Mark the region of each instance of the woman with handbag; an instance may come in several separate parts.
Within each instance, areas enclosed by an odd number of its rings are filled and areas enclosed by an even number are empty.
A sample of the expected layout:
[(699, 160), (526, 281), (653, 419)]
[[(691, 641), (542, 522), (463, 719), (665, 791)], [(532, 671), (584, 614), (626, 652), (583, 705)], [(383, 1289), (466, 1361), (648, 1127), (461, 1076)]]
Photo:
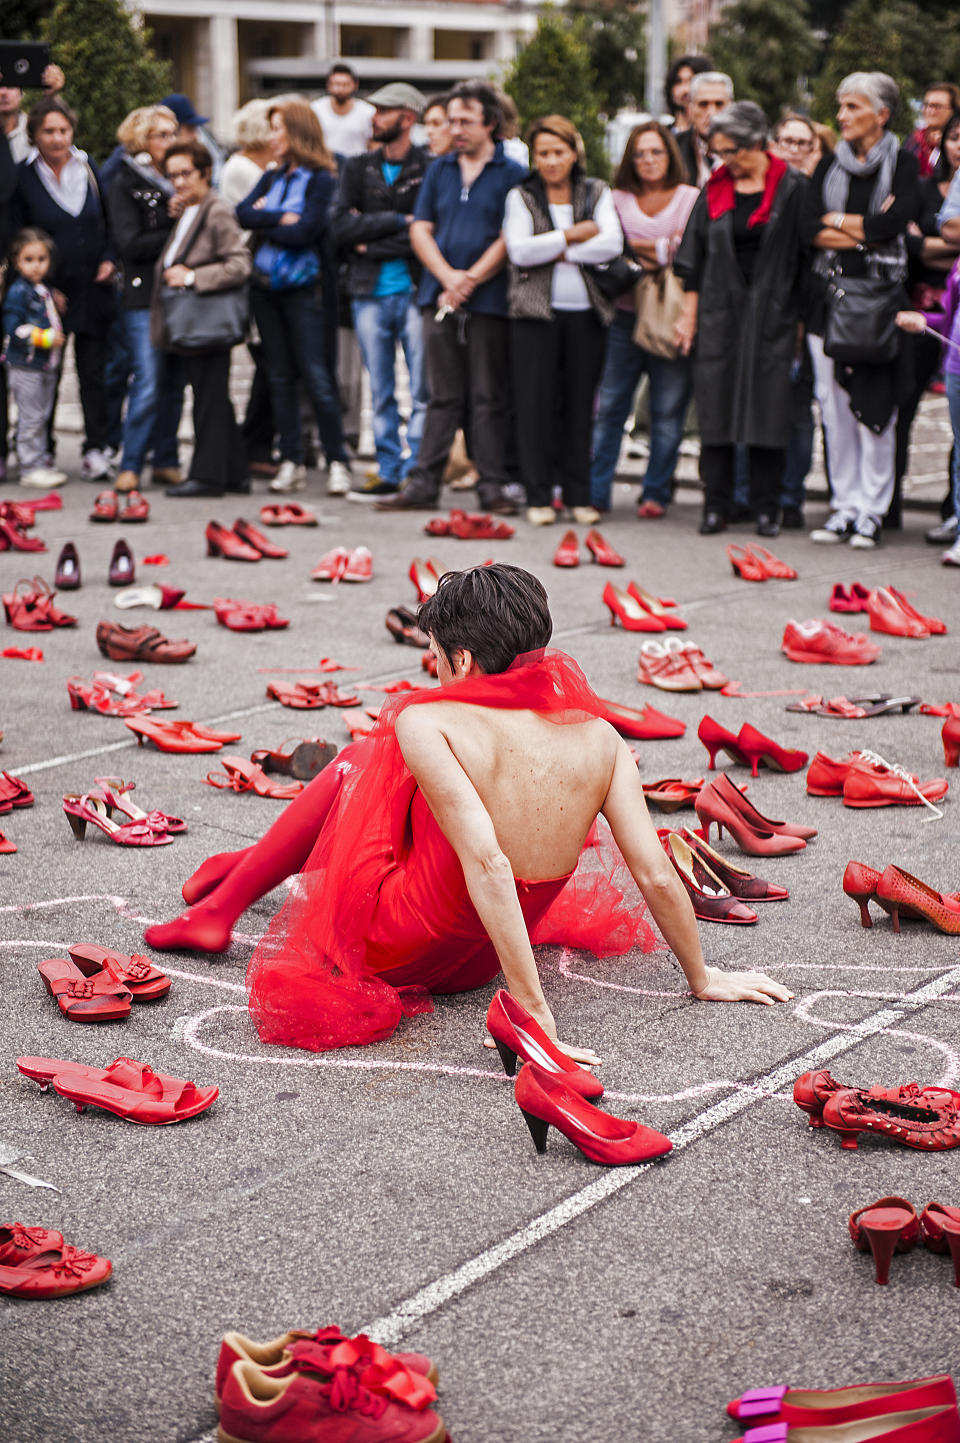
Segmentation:
[(649, 379), (650, 453), (636, 515), (652, 520), (665, 514), (692, 387), (691, 362), (680, 355), (672, 337), (682, 291), (671, 265), (699, 191), (684, 182), (685, 168), (673, 134), (653, 119), (636, 126), (630, 134), (614, 180), (613, 199), (627, 243), (645, 271), (636, 288), (618, 299), (609, 333), (606, 360), (598, 391), (592, 450), (591, 501), (601, 511), (610, 510), (612, 481), (619, 457), (624, 428), (639, 381), (645, 373)]
[(854, 548), (873, 549), (894, 493), (896, 412), (903, 386), (896, 313), (905, 307), (907, 266), (906, 231), (917, 212), (917, 164), (889, 128), (900, 96), (896, 82), (880, 71), (848, 75), (837, 89), (840, 140), (832, 158), (824, 157), (811, 180), (803, 222), (804, 238), (815, 249), (814, 276), (820, 280), (820, 292), (811, 296), (807, 327), (815, 375), (815, 389), (823, 420), (832, 493), (832, 511), (824, 526), (810, 533), (812, 542), (836, 544), (847, 540)]
[(584, 147), (579, 132), (567, 118), (552, 114), (536, 121), (528, 134), (534, 168), (527, 179), (507, 193), (503, 229), (508, 258), (510, 338), (518, 454), (528, 502), (527, 519), (534, 526), (556, 521), (552, 500), (555, 471), (561, 481), (563, 501), (576, 522), (592, 526), (600, 514), (590, 503), (590, 440), (594, 395), (603, 368), (608, 328), (614, 307), (591, 268), (615, 261), (623, 251), (623, 236), (608, 186), (584, 174)]
[(704, 488), (704, 511), (699, 534), (708, 535), (725, 530), (733, 503), (737, 446), (748, 448), (751, 502), (758, 536), (778, 535), (779, 493), (793, 413), (792, 369), (797, 347), (802, 259), (800, 221), (806, 180), (767, 149), (768, 125), (762, 109), (751, 101), (729, 104), (714, 117), (709, 132), (710, 147), (721, 162), (699, 194), (674, 263), (686, 293), (674, 336), (683, 355), (693, 353), (694, 388), (701, 436), (700, 473)]
[[(109, 246), (107, 224), (98, 177), (86, 154), (74, 145), (77, 115), (58, 95), (45, 96), (32, 107), (27, 118), (27, 135), (36, 152), (19, 165), (12, 211), (12, 229), (38, 228), (52, 239), (56, 263), (49, 280), (66, 335), (74, 338), (74, 355), (84, 421), (82, 473), (85, 479), (100, 480), (111, 474), (107, 455), (108, 419), (105, 374), (108, 329), (115, 315), (114, 279), (116, 268)], [(52, 454), (54, 439), (52, 424), (49, 439)]]
[(151, 340), (156, 348), (183, 354), (186, 381), (192, 387), (195, 445), (187, 480), (166, 488), (166, 495), (176, 497), (211, 497), (250, 490), (245, 451), (229, 393), (231, 347), (243, 339), (246, 327), (246, 282), (251, 272), (251, 258), (233, 213), (211, 189), (212, 156), (199, 141), (174, 142), (165, 155), (165, 175), (184, 204), (176, 228), (156, 264), (151, 309)]
[(271, 151), (275, 164), (237, 207), (239, 223), (254, 234), (253, 313), (262, 343), (281, 458), (279, 471), (269, 485), (272, 491), (288, 494), (305, 489), (304, 447), (297, 384), (301, 380), (313, 407), (327, 464), (327, 491), (342, 496), (351, 490), (352, 476), (344, 439), (340, 403), (329, 345), (325, 304), (336, 309), (335, 281), (323, 253), (330, 209), (336, 187), (336, 163), (325, 143), (320, 122), (307, 102), (291, 100), (270, 107)]

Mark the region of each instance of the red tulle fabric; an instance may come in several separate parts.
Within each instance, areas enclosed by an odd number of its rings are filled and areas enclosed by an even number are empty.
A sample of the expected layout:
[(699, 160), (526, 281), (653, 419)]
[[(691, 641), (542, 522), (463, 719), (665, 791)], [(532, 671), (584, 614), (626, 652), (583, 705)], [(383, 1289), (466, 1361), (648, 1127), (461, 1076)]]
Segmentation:
[[(459, 860), (435, 821), (405, 763), (395, 736), (396, 717), (408, 706), (447, 700), (499, 708), (532, 710), (559, 724), (576, 723), (601, 715), (604, 708), (574, 660), (559, 651), (545, 651), (519, 657), (505, 673), (467, 678), (448, 686), (396, 697), (386, 703), (371, 736), (343, 754), (340, 789), (305, 867), (251, 959), (247, 977), (251, 1013), (263, 1041), (319, 1051), (389, 1038), (402, 1016), (432, 1010), (429, 993), (464, 991), (487, 983), (500, 971), (497, 957), (469, 897)], [(591, 831), (574, 874), (545, 881), (517, 882), (518, 896), (533, 944), (567, 944), (602, 956), (622, 955), (637, 947), (647, 952), (663, 945), (647, 917), (646, 907), (602, 818)]]

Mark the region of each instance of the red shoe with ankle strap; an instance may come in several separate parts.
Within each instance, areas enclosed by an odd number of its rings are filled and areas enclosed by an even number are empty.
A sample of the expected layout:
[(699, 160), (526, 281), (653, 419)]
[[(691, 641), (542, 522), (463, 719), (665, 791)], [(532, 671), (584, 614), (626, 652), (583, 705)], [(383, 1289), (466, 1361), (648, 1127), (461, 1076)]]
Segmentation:
[(275, 1378), (250, 1362), (238, 1361), (230, 1369), (222, 1390), (218, 1443), (305, 1443), (309, 1440), (329, 1439), (331, 1443), (443, 1443), (446, 1428), (437, 1414), (429, 1409), (419, 1411), (388, 1400), (362, 1386), (351, 1368), (337, 1367), (326, 1377), (295, 1363), (293, 1372)]
[(506, 990), (500, 988), (491, 1000), (486, 1017), (487, 1028), (493, 1038), (507, 1076), (515, 1076), (517, 1061), (535, 1063), (546, 1072), (557, 1075), (580, 1096), (590, 1100), (600, 1098), (604, 1091), (602, 1083), (587, 1069), (576, 1063), (551, 1040), (529, 1012)]
[(890, 1264), (894, 1251), (905, 1252), (914, 1249), (919, 1237), (919, 1225), (915, 1207), (907, 1200), (898, 1196), (888, 1196), (857, 1210), (850, 1216), (848, 1225), (851, 1238), (858, 1251), (873, 1253), (877, 1284), (884, 1285), (888, 1282)]
[[(294, 1348), (300, 1360), (310, 1356), (323, 1365), (318, 1371), (332, 1372), (335, 1364), (351, 1367), (364, 1387), (412, 1407), (422, 1408), (434, 1401), (439, 1372), (429, 1356), (413, 1353), (390, 1354), (363, 1334), (348, 1339), (336, 1325), (321, 1329), (292, 1330), (266, 1343), (258, 1343), (232, 1330), (222, 1339), (215, 1381), (215, 1398), (218, 1410), (228, 1375), (235, 1362), (249, 1362), (273, 1376), (285, 1376), (294, 1371)], [(303, 1345), (309, 1345), (310, 1354)]]
[(925, 1247), (930, 1251), (940, 1254), (949, 1252), (954, 1266), (954, 1279), (956, 1287), (960, 1287), (960, 1208), (944, 1205), (937, 1202), (930, 1202), (923, 1210), (920, 1217), (921, 1236)]
[(876, 1384), (866, 1383), (826, 1390), (796, 1389), (786, 1386), (750, 1390), (728, 1404), (727, 1412), (735, 1420), (768, 1423), (786, 1423), (795, 1427), (827, 1426), (878, 1417), (893, 1413), (931, 1407), (946, 1408), (957, 1406), (953, 1382), (947, 1374), (905, 1381)]
[(758, 561), (767, 579), (797, 579), (798, 573), (794, 568), (758, 543), (750, 543), (745, 549), (748, 554)]
[[(825, 1069), (804, 1072), (794, 1083), (793, 1094), (796, 1105), (808, 1114), (809, 1126), (817, 1130), (824, 1126), (823, 1113), (827, 1101), (836, 1094), (855, 1090), (848, 1084), (839, 1082)], [(914, 1081), (896, 1088), (886, 1089), (879, 1087), (871, 1088), (871, 1094), (886, 1100), (907, 1105), (927, 1105), (932, 1109), (942, 1111), (960, 1107), (960, 1092), (935, 1085), (921, 1086)]]

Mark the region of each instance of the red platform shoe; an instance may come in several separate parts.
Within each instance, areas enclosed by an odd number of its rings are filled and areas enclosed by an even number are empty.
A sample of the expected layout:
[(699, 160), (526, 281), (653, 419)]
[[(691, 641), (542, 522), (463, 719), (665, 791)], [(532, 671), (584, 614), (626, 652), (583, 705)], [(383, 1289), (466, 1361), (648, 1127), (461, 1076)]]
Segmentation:
[(907, 1252), (915, 1248), (919, 1235), (919, 1226), (916, 1210), (910, 1202), (898, 1196), (888, 1196), (856, 1211), (850, 1216), (848, 1225), (851, 1238), (858, 1250), (862, 1252), (870, 1251), (874, 1258), (877, 1284), (884, 1285), (888, 1282), (890, 1264), (894, 1251)]
[(572, 1142), (589, 1160), (605, 1165), (630, 1165), (665, 1155), (672, 1150), (672, 1143), (666, 1136), (635, 1121), (618, 1118), (604, 1112), (585, 1099), (558, 1076), (527, 1062), (521, 1069), (515, 1082), (515, 1097), (529, 1129), (538, 1153), (545, 1153), (548, 1129), (551, 1124)]

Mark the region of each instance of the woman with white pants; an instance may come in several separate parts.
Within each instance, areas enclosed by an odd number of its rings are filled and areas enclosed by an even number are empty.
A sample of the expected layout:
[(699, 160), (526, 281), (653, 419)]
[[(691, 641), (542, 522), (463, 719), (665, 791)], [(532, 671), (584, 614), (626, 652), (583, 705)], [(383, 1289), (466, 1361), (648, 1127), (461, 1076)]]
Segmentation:
[(861, 278), (876, 274), (891, 282), (904, 282), (908, 268), (904, 233), (917, 208), (917, 169), (914, 157), (901, 149), (889, 128), (900, 96), (894, 80), (882, 72), (850, 74), (838, 87), (838, 123), (842, 135), (833, 157), (825, 156), (812, 177), (804, 228), (806, 241), (815, 248), (814, 273), (821, 283), (810, 304), (808, 335), (825, 435), (834, 509), (823, 527), (811, 533), (813, 542), (834, 543), (849, 541), (854, 548), (874, 548), (893, 495), (899, 359), (850, 365), (836, 363), (824, 353), (823, 333), (827, 314), (827, 276)]

